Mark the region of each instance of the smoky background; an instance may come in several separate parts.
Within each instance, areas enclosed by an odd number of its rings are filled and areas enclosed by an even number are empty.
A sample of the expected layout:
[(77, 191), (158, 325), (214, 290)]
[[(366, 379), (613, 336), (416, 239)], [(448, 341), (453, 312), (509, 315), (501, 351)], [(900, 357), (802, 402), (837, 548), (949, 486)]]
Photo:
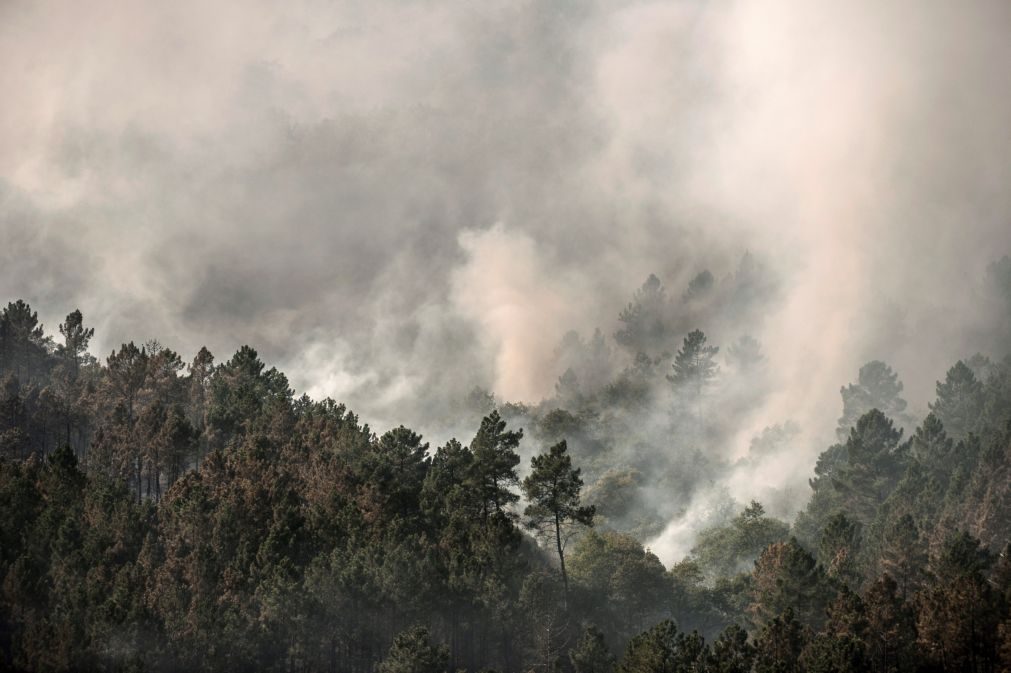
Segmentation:
[[(295, 389), (344, 401), (379, 431), (404, 422), (435, 443), (472, 434), (480, 415), (470, 399), (476, 387), (517, 404), (512, 421), (527, 428), (526, 456), (548, 439), (541, 418), (562, 403), (555, 385), (569, 366), (565, 336), (574, 329), (587, 344), (597, 328), (612, 354), (604, 380), (634, 366), (634, 355), (615, 342), (619, 313), (652, 273), (667, 291), (671, 354), (689, 330), (699, 328), (720, 351), (721, 376), (705, 401), (713, 434), (708, 468), (698, 471), (660, 374), (651, 403), (614, 421), (609, 458), (680, 477), (642, 485), (642, 496), (671, 523), (650, 540), (665, 562), (684, 554), (696, 529), (726, 515), (728, 503), (760, 498), (775, 515), (789, 517), (801, 505), (814, 459), (835, 437), (840, 390), (867, 360), (884, 360), (900, 374), (912, 418), (923, 418), (936, 381), (955, 360), (981, 352), (998, 359), (1008, 352), (1009, 319), (986, 269), (1011, 249), (1011, 51), (1008, 3), (778, 2), (557, 2), (215, 3), (9, 2), (0, 7), (0, 87), (12, 103), (0, 108), (0, 281), (9, 299), (29, 299), (49, 329), (78, 306), (97, 329), (91, 351), (103, 357), (124, 341), (157, 338), (189, 357), (205, 343), (221, 362), (245, 342), (288, 375)], [(761, 342), (762, 374), (742, 377), (724, 357), (743, 334)], [(746, 257), (763, 269), (763, 290), (743, 304), (733, 296)], [(776, 427), (789, 429), (767, 454), (752, 455), (753, 439)], [(686, 302), (682, 295), (703, 270), (712, 275), (712, 293)]]

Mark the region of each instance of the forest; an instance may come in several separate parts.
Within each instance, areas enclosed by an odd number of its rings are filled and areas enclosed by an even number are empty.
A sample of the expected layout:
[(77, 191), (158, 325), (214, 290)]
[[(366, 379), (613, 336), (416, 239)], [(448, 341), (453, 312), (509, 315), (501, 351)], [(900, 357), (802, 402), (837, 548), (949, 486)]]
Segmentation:
[[(682, 559), (664, 564), (648, 545), (705, 485), (731, 468), (745, 472), (764, 455), (793, 451), (797, 429), (786, 423), (769, 427), (752, 439), (748, 456), (731, 459), (717, 449), (734, 433), (733, 421), (761, 397), (767, 361), (757, 340), (742, 332), (724, 348), (709, 339), (745, 323), (777, 289), (774, 275), (748, 254), (722, 280), (705, 270), (680, 295), (670, 296), (657, 276), (650, 276), (619, 315), (614, 336), (568, 334), (556, 352), (560, 373), (554, 396), (534, 406), (500, 400), (478, 387), (457, 408), (471, 433), (435, 446), (408, 426), (376, 431), (338, 401), (296, 395), (285, 375), (247, 346), (221, 360), (203, 347), (190, 360), (157, 341), (127, 342), (100, 359), (88, 349), (95, 332), (78, 309), (48, 332), (29, 303), (11, 300), (0, 317), (0, 671), (304, 671), (400, 673), (560, 671), (573, 673), (1010, 672), (1011, 654), (1011, 353), (965, 354), (937, 383), (929, 413), (918, 419), (907, 408), (899, 373), (882, 361), (869, 361), (842, 390), (836, 443), (821, 450), (800, 503), (723, 500)], [(1011, 260), (1003, 258), (987, 270), (1011, 317)]]

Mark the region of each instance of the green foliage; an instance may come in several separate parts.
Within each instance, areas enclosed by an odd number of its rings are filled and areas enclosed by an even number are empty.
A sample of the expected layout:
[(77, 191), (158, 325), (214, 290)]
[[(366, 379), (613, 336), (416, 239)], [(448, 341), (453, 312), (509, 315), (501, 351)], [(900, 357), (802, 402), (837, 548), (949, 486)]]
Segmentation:
[(860, 368), (858, 375), (858, 382), (840, 389), (843, 402), (843, 413), (838, 422), (837, 433), (841, 441), (845, 441), (858, 420), (869, 412), (876, 409), (892, 420), (902, 423), (906, 420), (905, 410), (907, 403), (901, 396), (903, 385), (894, 371), (882, 361), (871, 361)]
[(523, 435), (522, 431), (507, 431), (505, 422), (495, 410), (482, 420), (480, 427), (470, 446), (473, 457), (470, 473), (472, 485), (481, 504), (481, 516), (487, 520), (492, 514), (513, 516), (505, 508), (519, 499), (518, 495), (509, 489), (519, 484), (516, 467), (521, 462), (516, 450)]
[(526, 526), (539, 535), (548, 537), (555, 544), (566, 594), (568, 594), (568, 579), (565, 565), (564, 548), (575, 526), (592, 526), (595, 507), (580, 505), (582, 482), (579, 468), (573, 469), (565, 440), (549, 448), (547, 453), (533, 457), (531, 461), (531, 473), (524, 480), (522, 486), (528, 504), (524, 512)]
[(880, 566), (897, 584), (899, 591), (904, 595), (910, 595), (921, 586), (927, 566), (927, 547), (911, 515), (906, 514), (893, 524), (886, 534), (885, 543), (880, 553)]
[(840, 636), (829, 634), (817, 634), (804, 649), (801, 654), (799, 663), (807, 673), (863, 673), (869, 669), (869, 663), (866, 653), (864, 643), (860, 640), (851, 636)]
[(835, 578), (855, 587), (861, 579), (857, 561), (860, 550), (860, 526), (847, 518), (845, 514), (839, 512), (831, 517), (826, 524), (819, 544), (817, 558), (829, 577)]
[(672, 621), (664, 620), (649, 630), (637, 636), (631, 640), (617, 669), (619, 673), (687, 673), (705, 669), (710, 654), (703, 638), (697, 633), (686, 634), (679, 631)]
[(449, 657), (448, 649), (443, 645), (436, 646), (431, 643), (428, 628), (418, 626), (398, 634), (395, 638), (387, 656), (376, 668), (377, 673), (444, 673), (447, 669)]
[[(613, 381), (610, 363), (595, 370), (591, 360), (610, 358), (602, 336), (565, 341), (578, 386), (571, 406), (501, 404), (484, 394), (481, 425), (469, 446), (452, 439), (433, 451), (417, 432), (402, 426), (376, 434), (340, 403), (294, 396), (285, 377), (246, 346), (220, 367), (205, 348), (190, 363), (155, 341), (125, 344), (101, 364), (86, 352), (93, 333), (76, 310), (60, 325), (61, 343), (55, 346), (26, 302), (15, 302), (0, 318), (0, 670), (384, 671), (543, 670), (613, 671), (617, 665), (606, 644), (624, 653), (620, 671), (1003, 671), (1011, 667), (1011, 428), (1011, 360), (970, 359), (950, 371), (928, 416), (907, 441), (880, 409), (861, 414), (845, 439), (817, 459), (810, 501), (794, 527), (795, 539), (757, 504), (698, 536), (692, 555), (667, 569), (641, 542), (654, 536), (692, 494), (692, 487), (722, 466), (674, 433), (670, 446), (653, 444), (640, 407), (673, 399), (661, 375), (669, 359), (641, 354)], [(567, 578), (518, 526), (521, 432), (506, 427), (521, 417), (547, 451), (533, 458), (523, 486), (526, 524), (553, 541)], [(765, 286), (742, 269), (741, 279), (698, 283), (685, 305), (700, 313)], [(638, 335), (655, 352), (674, 331), (659, 281), (640, 297), (663, 329)], [(902, 392), (886, 366), (861, 377), (862, 397)], [(749, 461), (779, 452), (792, 431), (786, 425), (757, 437)], [(682, 419), (664, 416), (664, 433)], [(662, 449), (682, 462), (656, 459)]]
[(751, 593), (752, 599), (749, 612), (755, 624), (760, 626), (787, 610), (805, 623), (820, 627), (824, 620), (825, 608), (830, 595), (830, 588), (823, 569), (795, 538), (784, 542), (774, 543), (765, 549), (755, 564)]
[(664, 351), (668, 346), (671, 333), (668, 317), (669, 301), (660, 280), (652, 273), (640, 288), (636, 291), (632, 301), (618, 316), (622, 326), (614, 335), (617, 343), (625, 348), (632, 355), (639, 353), (654, 355)]
[(792, 609), (788, 609), (781, 614), (770, 619), (762, 628), (756, 639), (754, 673), (802, 673), (804, 669), (801, 663), (800, 658), (810, 639), (809, 631), (797, 620)]
[(714, 358), (720, 349), (716, 346), (706, 345), (706, 335), (700, 330), (694, 330), (685, 337), (682, 346), (675, 355), (673, 366), (673, 374), (667, 378), (677, 389), (690, 389), (696, 397), (700, 395), (704, 389), (715, 377), (720, 369)]
[(607, 647), (603, 633), (595, 627), (589, 626), (584, 631), (576, 646), (569, 653), (569, 658), (574, 673), (614, 673), (616, 660)]
[(670, 586), (663, 565), (655, 555), (645, 550), (637, 540), (627, 535), (611, 531), (591, 531), (579, 539), (569, 560), (569, 575), (574, 584), (575, 602), (591, 621), (603, 630), (609, 641), (621, 646), (629, 637), (644, 630), (664, 616), (670, 597)]
[(978, 418), (983, 409), (983, 386), (976, 378), (975, 373), (962, 361), (958, 361), (947, 373), (944, 382), (938, 382), (936, 388), (937, 400), (929, 406), (931, 411), (941, 422), (949, 435), (956, 439), (964, 438), (967, 434), (975, 429)]
[(682, 297), (682, 301), (686, 302), (701, 301), (706, 299), (714, 290), (715, 280), (711, 272), (707, 270), (703, 270), (694, 277), (689, 283)]
[(789, 536), (789, 526), (781, 521), (765, 516), (764, 509), (760, 503), (754, 501), (726, 525), (705, 529), (698, 534), (695, 546), (692, 550), (692, 557), (708, 572), (711, 577), (730, 576), (746, 570), (765, 548), (771, 544), (784, 540)]
[(865, 601), (867, 622), (867, 651), (873, 670), (892, 672), (897, 671), (913, 670), (918, 656), (916, 637), (916, 616), (912, 607), (904, 598), (897, 583), (889, 575), (884, 575), (871, 585), (865, 594)]
[(729, 625), (712, 644), (712, 654), (709, 661), (709, 666), (713, 673), (750, 673), (755, 655), (755, 647), (748, 640), (748, 634), (743, 628), (737, 625)]
[(924, 646), (924, 657), (932, 664), (958, 670), (979, 670), (986, 663), (997, 659), (997, 635), (1001, 614), (1000, 600), (996, 597), (986, 574), (993, 562), (992, 554), (980, 546), (979, 541), (963, 531), (950, 537), (945, 543), (939, 555), (932, 560), (932, 568), (937, 580), (920, 597), (918, 602), (917, 633)]

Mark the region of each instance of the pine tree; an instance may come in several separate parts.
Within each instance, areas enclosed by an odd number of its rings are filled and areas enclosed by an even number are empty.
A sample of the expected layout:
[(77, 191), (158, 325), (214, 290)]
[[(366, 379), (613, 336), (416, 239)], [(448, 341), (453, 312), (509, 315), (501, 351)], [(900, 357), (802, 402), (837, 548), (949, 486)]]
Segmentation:
[(492, 514), (513, 516), (504, 509), (519, 499), (518, 495), (509, 488), (518, 485), (519, 481), (516, 471), (520, 459), (516, 451), (523, 435), (523, 431), (507, 431), (505, 422), (496, 409), (483, 419), (477, 433), (470, 446), (473, 459), (471, 466), (471, 479), (482, 508), (481, 517), (487, 520)]
[(691, 280), (682, 296), (682, 301), (686, 303), (703, 301), (710, 295), (714, 288), (715, 284), (715, 280), (711, 272), (707, 270), (704, 270), (699, 273)]
[(94, 334), (94, 328), (83, 328), (83, 315), (80, 310), (75, 310), (67, 316), (64, 322), (58, 327), (65, 340), (60, 349), (60, 354), (69, 364), (75, 378), (78, 373), (82, 356), (86, 354), (89, 343)]
[(814, 558), (792, 537), (788, 542), (775, 543), (766, 548), (756, 562), (752, 574), (751, 603), (748, 610), (755, 624), (762, 625), (788, 608), (807, 624), (819, 625), (824, 619), (826, 602), (829, 596), (824, 572)]
[(443, 673), (447, 670), (449, 658), (448, 650), (445, 645), (433, 645), (427, 628), (419, 626), (405, 631), (396, 636), (387, 656), (376, 668), (377, 673)]
[(857, 560), (860, 544), (860, 525), (849, 520), (842, 512), (838, 512), (829, 519), (823, 530), (818, 550), (818, 560), (825, 569), (827, 575), (855, 587), (859, 582), (860, 578)]
[(697, 633), (686, 634), (679, 631), (672, 621), (664, 620), (649, 630), (637, 636), (631, 640), (618, 667), (618, 673), (683, 673), (696, 670), (705, 670), (709, 657), (709, 651), (702, 637)]
[(872, 410), (877, 409), (886, 416), (902, 425), (908, 420), (905, 411), (907, 403), (901, 396), (903, 385), (898, 376), (888, 365), (880, 361), (871, 361), (860, 368), (857, 383), (841, 388), (840, 392), (843, 400), (843, 413), (838, 422), (837, 433), (841, 441), (845, 441), (858, 420)]
[(119, 402), (123, 404), (127, 414), (128, 423), (132, 427), (135, 417), (135, 407), (138, 395), (146, 382), (149, 373), (148, 364), (148, 355), (145, 349), (137, 347), (134, 342), (122, 345), (118, 352), (113, 352), (107, 359), (106, 375), (113, 392)]
[(873, 521), (879, 507), (893, 490), (901, 477), (906, 464), (905, 457), (897, 450), (903, 433), (877, 408), (861, 417), (851, 431), (845, 446), (847, 461), (835, 469), (831, 481), (842, 502), (842, 509), (854, 520), (865, 525)]
[(911, 514), (905, 514), (887, 529), (880, 556), (880, 564), (882, 569), (895, 583), (901, 596), (911, 596), (921, 587), (927, 565), (927, 542), (922, 538)]
[(575, 648), (569, 651), (569, 658), (574, 673), (614, 673), (616, 660), (607, 647), (603, 633), (592, 625), (585, 629)]
[(713, 643), (710, 664), (713, 673), (750, 673), (755, 655), (755, 647), (748, 640), (748, 634), (743, 628), (733, 623), (725, 629)]
[(746, 334), (740, 337), (731, 345), (727, 349), (727, 360), (731, 367), (739, 373), (746, 374), (753, 371), (765, 362), (765, 357), (762, 353), (761, 343), (756, 339)]
[(201, 348), (188, 368), (189, 374), (189, 380), (187, 394), (187, 416), (198, 434), (198, 440), (199, 444), (196, 457), (198, 467), (209, 446), (207, 417), (211, 391), (211, 382), (215, 369), (213, 356), (205, 346)]
[(527, 527), (541, 535), (553, 539), (558, 555), (566, 601), (569, 593), (568, 578), (565, 563), (564, 550), (570, 536), (577, 526), (592, 526), (595, 507), (580, 505), (582, 482), (579, 468), (572, 469), (571, 459), (567, 452), (567, 445), (564, 440), (549, 448), (548, 452), (532, 458), (530, 475), (525, 478), (522, 485), (528, 504), (524, 512)]
[(840, 636), (822, 633), (816, 635), (800, 654), (800, 663), (806, 673), (865, 673), (869, 668), (869, 663), (864, 643), (860, 640), (851, 636)]
[(22, 300), (9, 303), (0, 316), (0, 369), (5, 373), (12, 373), (24, 383), (35, 380), (46, 355), (49, 342), (45, 336), (43, 326), (38, 320), (38, 314), (31, 309), (30, 305)]
[(666, 377), (674, 386), (676, 392), (686, 396), (688, 401), (695, 406), (695, 416), (696, 436), (701, 437), (702, 421), (702, 403), (704, 392), (718, 374), (719, 367), (715, 360), (719, 347), (707, 345), (705, 334), (700, 330), (694, 330), (685, 337), (682, 347), (675, 356), (673, 366), (673, 374)]
[(923, 591), (918, 602), (919, 608), (917, 627), (920, 642), (927, 659), (935, 665), (951, 670), (988, 670), (996, 660), (997, 631), (1000, 620), (999, 601), (988, 580), (987, 573), (994, 559), (978, 540), (963, 531), (951, 536), (931, 565), (935, 581)]
[(916, 621), (914, 611), (902, 596), (899, 585), (887, 574), (880, 577), (866, 592), (864, 600), (867, 618), (867, 649), (873, 670), (885, 673), (895, 673), (915, 670), (916, 650)]
[(937, 400), (930, 405), (930, 410), (941, 422), (948, 435), (956, 440), (964, 438), (975, 426), (982, 411), (983, 401), (982, 397), (983, 387), (971, 370), (964, 362), (960, 361), (947, 371), (945, 382), (938, 382), (936, 386)]
[(783, 613), (772, 618), (761, 630), (756, 640), (754, 673), (803, 673), (804, 670), (800, 662), (801, 655), (809, 640), (809, 632), (795, 617), (792, 609), (786, 609)]
[(619, 320), (623, 325), (614, 335), (618, 344), (626, 348), (630, 355), (641, 353), (648, 355), (657, 355), (666, 349), (669, 336), (669, 328), (667, 324), (668, 300), (660, 280), (652, 273), (638, 291), (635, 292), (632, 302), (620, 313)]

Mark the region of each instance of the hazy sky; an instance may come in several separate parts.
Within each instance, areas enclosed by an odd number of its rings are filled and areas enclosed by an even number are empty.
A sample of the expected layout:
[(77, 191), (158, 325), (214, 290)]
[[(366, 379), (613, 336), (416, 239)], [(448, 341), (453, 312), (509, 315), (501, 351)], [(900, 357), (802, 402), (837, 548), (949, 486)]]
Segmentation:
[(614, 331), (617, 311), (651, 271), (676, 290), (703, 267), (725, 274), (747, 249), (770, 261), (785, 277), (787, 292), (760, 333), (779, 383), (766, 417), (817, 420), (829, 437), (839, 411), (838, 390), (868, 358), (886, 358), (901, 374), (914, 407), (923, 408), (935, 381), (956, 358), (990, 348), (978, 286), (986, 264), (1011, 251), (1011, 8), (1006, 0), (960, 3), (928, 0), (588, 2), (203, 2), (3, 0), (0, 11), (0, 286), (4, 300), (23, 297), (40, 310), (49, 329), (77, 306), (97, 329), (94, 352), (104, 356), (122, 341), (158, 338), (188, 358), (205, 343), (221, 361), (247, 342), (289, 374), (296, 389), (345, 401), (377, 425), (417, 422), (480, 383), (507, 399), (538, 400), (553, 389), (552, 350), (567, 329)]

